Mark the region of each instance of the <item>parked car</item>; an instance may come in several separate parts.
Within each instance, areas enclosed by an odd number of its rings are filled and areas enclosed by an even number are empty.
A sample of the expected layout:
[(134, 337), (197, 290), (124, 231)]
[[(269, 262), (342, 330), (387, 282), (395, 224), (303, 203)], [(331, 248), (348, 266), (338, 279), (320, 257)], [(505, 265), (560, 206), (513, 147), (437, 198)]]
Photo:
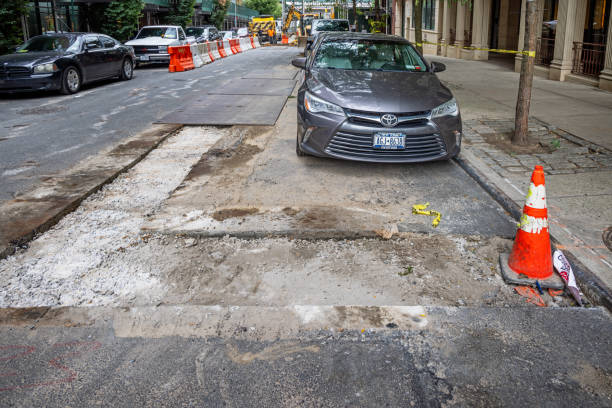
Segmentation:
[(136, 57), (136, 64), (147, 62), (158, 62), (169, 63), (170, 57), (168, 50), (168, 46), (178, 46), (188, 44), (187, 37), (182, 27), (178, 26), (144, 26), (138, 33), (133, 40), (128, 41), (125, 44), (133, 47)]
[(222, 40), (227, 40), (232, 39), (235, 37), (233, 32), (231, 31), (221, 31), (219, 32), (222, 37)]
[(44, 90), (59, 90), (63, 93), (70, 94), (78, 92), (83, 84), (108, 78), (117, 77), (124, 80), (132, 79), (135, 57), (133, 49), (106, 35), (91, 33), (55, 33), (33, 37), (16, 49), (14, 53), (0, 56), (0, 92), (14, 92)]
[(314, 45), (310, 57), (293, 59), (292, 64), (305, 70), (305, 78), (298, 92), (296, 152), (298, 156), (309, 155), (362, 161), (400, 163), (450, 159), (460, 152), (462, 125), (458, 105), (450, 90), (440, 82), (435, 73), (445, 70), (445, 66), (437, 62), (427, 63), (412, 44), (403, 38), (381, 34), (335, 33), (321, 33)]
[(317, 35), (322, 32), (345, 32), (350, 31), (350, 25), (348, 19), (313, 19), (311, 22), (311, 26), (309, 34), (306, 45), (305, 55), (307, 55), (311, 45), (316, 39)]
[(232, 31), (235, 31), (237, 37), (247, 37), (249, 36), (248, 29), (247, 27), (240, 27)]
[(185, 29), (185, 33), (188, 39), (193, 37), (196, 43), (202, 43), (208, 41), (215, 41), (222, 38), (219, 32), (215, 26), (204, 26), (200, 27), (189, 27)]

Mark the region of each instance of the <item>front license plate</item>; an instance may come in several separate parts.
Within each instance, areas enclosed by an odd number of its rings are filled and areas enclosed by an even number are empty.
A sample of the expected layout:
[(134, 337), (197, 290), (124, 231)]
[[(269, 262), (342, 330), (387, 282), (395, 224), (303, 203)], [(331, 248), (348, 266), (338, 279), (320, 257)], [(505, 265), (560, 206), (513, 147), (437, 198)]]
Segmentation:
[(397, 150), (405, 148), (405, 135), (401, 133), (374, 133), (373, 146), (374, 149), (391, 150)]
[(149, 57), (150, 56), (144, 55), (139, 57), (140, 61), (149, 61)]

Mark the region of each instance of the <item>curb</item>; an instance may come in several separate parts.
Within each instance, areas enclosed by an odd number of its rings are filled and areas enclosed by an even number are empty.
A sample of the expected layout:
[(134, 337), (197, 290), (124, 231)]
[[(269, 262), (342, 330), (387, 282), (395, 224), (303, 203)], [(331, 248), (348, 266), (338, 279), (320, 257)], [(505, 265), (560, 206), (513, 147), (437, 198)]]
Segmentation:
[[(67, 199), (62, 205), (48, 213), (35, 214), (28, 214), (35, 219), (40, 219), (40, 222), (33, 223), (34, 225), (28, 228), (15, 237), (9, 237), (9, 242), (4, 244), (0, 243), (0, 261), (15, 253), (17, 249), (25, 246), (38, 235), (47, 231), (59, 222), (63, 217), (72, 212), (86, 199), (93, 194), (99, 191), (103, 187), (115, 180), (118, 176), (127, 171), (137, 164), (169, 137), (179, 131), (183, 127), (180, 125), (166, 126), (167, 130), (161, 129), (160, 136), (146, 145), (147, 130), (141, 132), (138, 136), (124, 140), (118, 145), (114, 146), (111, 150), (105, 153), (94, 156), (96, 158), (102, 156), (106, 158), (111, 157), (124, 157), (130, 155), (123, 152), (123, 150), (134, 145), (142, 148), (141, 144), (145, 144), (145, 148), (135, 153), (135, 157), (128, 162), (115, 169), (112, 169), (110, 174), (106, 176), (101, 180), (93, 180), (94, 183), (90, 186), (84, 186), (87, 190), (70, 197), (70, 191), (65, 192)], [(93, 161), (94, 159), (87, 159)]]
[[(612, 312), (612, 295), (610, 291), (596, 275), (586, 267), (568, 250), (562, 250), (571, 264), (580, 287), (592, 304), (605, 307), (608, 311)], [(518, 221), (522, 214), (521, 207), (493, 183), (467, 160), (463, 157), (456, 156), (453, 160), (471, 177), (494, 199), (508, 212)], [(559, 242), (551, 233), (551, 241), (553, 252), (557, 249)]]

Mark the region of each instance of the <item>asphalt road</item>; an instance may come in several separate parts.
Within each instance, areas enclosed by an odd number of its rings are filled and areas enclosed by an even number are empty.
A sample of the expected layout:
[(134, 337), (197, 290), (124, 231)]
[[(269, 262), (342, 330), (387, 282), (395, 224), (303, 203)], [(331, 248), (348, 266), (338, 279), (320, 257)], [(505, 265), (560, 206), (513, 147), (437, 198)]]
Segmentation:
[(226, 58), (192, 71), (170, 74), (164, 66), (154, 65), (136, 70), (133, 79), (127, 82), (115, 81), (106, 81), (88, 85), (78, 94), (66, 96), (55, 93), (42, 93), (15, 95), (0, 95), (0, 201), (8, 200), (35, 185), (41, 177), (52, 175), (73, 165), (89, 156), (118, 143), (124, 139), (145, 129), (154, 122), (182, 105), (187, 98), (219, 87), (235, 78), (239, 78), (262, 64), (288, 63), (298, 52), (295, 48), (277, 47), (273, 52), (261, 48)]

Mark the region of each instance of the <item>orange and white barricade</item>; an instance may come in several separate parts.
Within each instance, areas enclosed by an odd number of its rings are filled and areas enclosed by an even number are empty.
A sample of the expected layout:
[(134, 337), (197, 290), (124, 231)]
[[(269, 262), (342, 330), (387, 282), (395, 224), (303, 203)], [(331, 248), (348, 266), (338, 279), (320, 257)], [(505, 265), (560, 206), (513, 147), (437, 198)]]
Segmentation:
[(222, 58), (218, 50), (218, 45), (217, 41), (212, 41), (214, 42), (207, 42), (208, 47), (209, 51), (209, 54), (212, 60), (213, 61), (217, 59), (221, 59)]
[(224, 42), (228, 40), (218, 40), (217, 43), (218, 52), (219, 52), (221, 58), (223, 58), (227, 57), (227, 53), (225, 48), (224, 47)]
[(253, 48), (252, 47), (251, 41), (249, 37), (243, 37), (241, 38), (240, 39), (240, 46), (242, 51), (246, 51)]
[(198, 44), (191, 44), (190, 47), (193, 63), (195, 68), (198, 68), (205, 64), (204, 63), (200, 55), (199, 49), (198, 48)]
[(209, 50), (209, 48), (208, 43), (199, 43), (198, 45), (197, 43), (198, 51), (199, 55), (203, 63), (204, 64), (212, 63), (213, 59)]
[(190, 45), (184, 46), (172, 46), (168, 47), (168, 52), (170, 56), (169, 72), (181, 72), (186, 70), (190, 70), (195, 68), (192, 55)]

